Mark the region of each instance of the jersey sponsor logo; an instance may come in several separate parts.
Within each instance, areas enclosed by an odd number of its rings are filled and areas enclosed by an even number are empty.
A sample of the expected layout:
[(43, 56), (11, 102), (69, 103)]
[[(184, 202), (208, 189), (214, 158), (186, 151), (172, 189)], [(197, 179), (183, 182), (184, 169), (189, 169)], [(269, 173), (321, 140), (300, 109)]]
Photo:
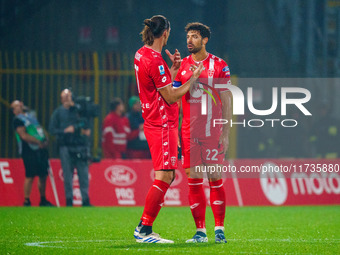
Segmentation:
[(162, 82), (165, 83), (167, 79), (167, 77), (165, 76), (162, 78)]
[(184, 71), (181, 72), (181, 75), (185, 75), (186, 73), (185, 69)]
[(165, 74), (165, 70), (163, 65), (159, 65), (161, 66), (158, 66), (160, 74), (160, 75), (164, 75)]
[(188, 102), (188, 103), (192, 104), (190, 103), (200, 103), (203, 101), (199, 99), (189, 99)]
[(137, 179), (137, 175), (134, 170), (126, 166), (122, 165), (114, 165), (109, 167), (105, 170), (104, 175), (107, 181), (112, 184), (114, 185), (121, 186), (128, 186), (134, 184)]

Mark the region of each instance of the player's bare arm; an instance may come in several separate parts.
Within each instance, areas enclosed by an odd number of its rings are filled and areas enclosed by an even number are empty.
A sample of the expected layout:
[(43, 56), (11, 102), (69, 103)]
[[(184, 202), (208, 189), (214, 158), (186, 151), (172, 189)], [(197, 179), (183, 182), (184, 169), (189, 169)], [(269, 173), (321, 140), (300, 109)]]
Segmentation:
[(203, 70), (203, 64), (201, 63), (193, 72), (192, 76), (191, 77), (186, 83), (179, 87), (180, 88), (175, 89), (171, 86), (167, 86), (159, 90), (159, 91), (168, 104), (172, 104), (177, 102), (181, 97), (189, 91), (190, 86), (192, 86), (196, 81), (199, 77)]
[[(224, 91), (220, 93), (220, 95), (222, 103), (222, 119), (225, 119), (230, 120), (232, 116), (232, 112), (231, 105), (232, 95), (230, 91)], [(220, 154), (224, 154), (227, 152), (229, 144), (229, 137), (230, 129), (230, 125), (223, 125), (223, 128), (222, 133), (219, 139), (219, 144), (222, 144), (223, 146), (223, 150), (218, 153)]]
[(42, 147), (43, 144), (37, 139), (33, 136), (29, 135), (26, 131), (26, 128), (23, 126), (21, 126), (16, 128), (16, 131), (19, 135), (21, 139), (28, 143), (35, 144), (39, 145), (39, 147)]

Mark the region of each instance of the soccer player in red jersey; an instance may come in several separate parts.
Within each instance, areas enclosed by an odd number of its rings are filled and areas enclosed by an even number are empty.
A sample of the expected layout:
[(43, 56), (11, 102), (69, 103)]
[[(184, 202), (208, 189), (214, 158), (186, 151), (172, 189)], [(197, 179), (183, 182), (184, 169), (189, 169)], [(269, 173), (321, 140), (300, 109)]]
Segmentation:
[(172, 88), (172, 81), (176, 75), (180, 65), (180, 55), (177, 49), (173, 56), (167, 49), (166, 52), (173, 64), (170, 70), (161, 55), (162, 48), (166, 45), (170, 32), (170, 22), (163, 16), (157, 15), (149, 19), (144, 20), (144, 28), (141, 33), (144, 46), (136, 52), (134, 62), (136, 81), (142, 106), (142, 113), (144, 120), (144, 131), (147, 139), (151, 154), (155, 173), (155, 179), (147, 195), (144, 209), (141, 220), (134, 233), (137, 242), (146, 243), (173, 243), (173, 241), (161, 238), (159, 235), (152, 232), (152, 225), (160, 210), (164, 202), (164, 197), (175, 176), (174, 172), (177, 167), (178, 116), (178, 106), (177, 101), (189, 90), (191, 83), (193, 85), (203, 70), (203, 65), (198, 66), (186, 82), (178, 89)]
[[(231, 117), (231, 93), (225, 88), (219, 88), (214, 84), (230, 84), (230, 73), (229, 68), (225, 61), (211, 54), (206, 51), (206, 45), (210, 37), (210, 27), (197, 22), (190, 23), (184, 28), (187, 33), (187, 47), (191, 55), (183, 59), (181, 65), (174, 82), (173, 86), (179, 88), (190, 78), (192, 71), (192, 66), (197, 66), (203, 63), (204, 69), (200, 76), (199, 85), (189, 91), (182, 97), (183, 119), (181, 131), (182, 157), (183, 166), (188, 176), (189, 192), (189, 202), (192, 214), (195, 221), (197, 231), (192, 239), (187, 240), (187, 242), (208, 242), (205, 223), (206, 199), (203, 187), (203, 177), (202, 166), (215, 166), (223, 164), (224, 157), (228, 147), (229, 125), (223, 125), (213, 126), (213, 119), (225, 119), (229, 120)], [(215, 242), (220, 243), (226, 243), (224, 233), (225, 203), (225, 195), (221, 173), (216, 173), (212, 174), (207, 171), (210, 188), (210, 202), (215, 220)], [(201, 101), (204, 97), (205, 104)], [(202, 111), (202, 103), (204, 107)]]

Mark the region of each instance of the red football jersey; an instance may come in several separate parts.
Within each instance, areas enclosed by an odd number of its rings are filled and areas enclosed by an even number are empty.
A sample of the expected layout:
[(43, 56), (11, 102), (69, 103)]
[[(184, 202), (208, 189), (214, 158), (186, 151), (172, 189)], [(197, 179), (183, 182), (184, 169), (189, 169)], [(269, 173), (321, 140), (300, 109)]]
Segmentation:
[(105, 158), (121, 158), (123, 153), (127, 152), (126, 151), (128, 139), (129, 140), (135, 139), (139, 135), (139, 130), (131, 131), (129, 119), (127, 117), (123, 117), (118, 115), (114, 112), (110, 112), (105, 118), (102, 125), (102, 145), (103, 153)]
[(150, 48), (144, 46), (136, 52), (134, 62), (135, 73), (138, 90), (142, 106), (142, 114), (145, 121), (144, 125), (147, 128), (178, 128), (178, 104), (176, 103), (169, 105), (161, 95), (159, 89), (163, 88), (172, 84), (170, 71), (160, 52), (155, 51)]
[[(223, 88), (215, 88), (214, 84), (230, 84), (230, 72), (227, 63), (223, 60), (209, 53), (206, 59), (202, 60), (204, 69), (199, 78), (198, 86), (191, 88), (182, 98), (183, 117), (182, 128), (182, 136), (188, 138), (199, 138), (217, 136), (222, 132), (222, 125), (219, 125), (213, 128), (213, 119), (222, 119), (222, 107), (219, 96), (222, 91), (226, 91), (229, 89)], [(200, 62), (195, 62), (191, 55), (183, 59), (179, 70), (173, 84), (174, 87), (178, 87), (185, 83), (190, 79), (192, 72), (190, 68), (192, 64), (198, 66)], [(202, 107), (202, 95), (205, 95), (206, 100), (206, 104)], [(206, 114), (203, 114), (202, 109), (205, 105)]]

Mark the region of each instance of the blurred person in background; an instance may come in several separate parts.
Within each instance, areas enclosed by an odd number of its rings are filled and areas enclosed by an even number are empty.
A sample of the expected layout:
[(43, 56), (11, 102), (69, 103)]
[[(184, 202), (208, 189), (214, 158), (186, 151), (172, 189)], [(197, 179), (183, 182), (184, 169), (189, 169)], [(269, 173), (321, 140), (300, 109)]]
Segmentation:
[(175, 243), (171, 240), (164, 239), (152, 231), (152, 226), (164, 202), (164, 197), (175, 177), (175, 169), (177, 168), (178, 120), (179, 111), (177, 102), (189, 89), (196, 81), (203, 69), (203, 65), (200, 65), (193, 73), (192, 78), (178, 89), (172, 88), (172, 82), (178, 71), (181, 62), (180, 53), (176, 50), (173, 56), (167, 49), (166, 52), (172, 62), (172, 66), (170, 69), (162, 57), (161, 53), (164, 46), (166, 46), (170, 33), (170, 22), (163, 15), (156, 15), (149, 19), (144, 19), (144, 27), (141, 33), (144, 46), (136, 52), (134, 62), (136, 81), (143, 111), (144, 125), (144, 132), (149, 146), (155, 172), (155, 179), (147, 194), (143, 213), (139, 223), (134, 232), (134, 236), (137, 242), (142, 243)]
[(127, 158), (129, 158), (134, 159), (132, 158), (140, 159), (151, 158), (148, 145), (146, 139), (144, 132), (144, 120), (142, 116), (142, 110), (140, 102), (139, 97), (135, 96), (133, 96), (129, 99), (128, 103), (130, 111), (128, 112), (127, 116), (129, 120), (131, 128), (132, 131), (139, 130), (139, 134), (136, 138), (129, 141), (128, 140), (127, 151)]
[(40, 206), (53, 206), (46, 198), (45, 194), (46, 188), (46, 181), (48, 174), (49, 163), (48, 160), (48, 152), (46, 148), (48, 144), (47, 135), (37, 120), (34, 114), (25, 110), (23, 102), (16, 100), (11, 103), (11, 108), (15, 116), (13, 120), (13, 124), (20, 154), (23, 160), (25, 168), (24, 196), (25, 200), (23, 206), (31, 206), (30, 198), (34, 177), (38, 175), (38, 187), (40, 194)]
[(89, 185), (89, 178), (88, 174), (89, 170), (89, 152), (90, 148), (89, 143), (89, 138), (91, 131), (87, 122), (86, 119), (81, 118), (79, 114), (79, 110), (73, 100), (72, 91), (69, 89), (64, 89), (61, 94), (61, 104), (53, 113), (49, 125), (49, 130), (51, 134), (56, 136), (58, 144), (61, 163), (63, 172), (66, 201), (66, 206), (73, 206), (73, 178), (74, 170), (76, 167), (79, 178), (79, 182), (82, 199), (82, 206), (91, 206), (88, 193)]
[(114, 159), (126, 158), (127, 146), (129, 140), (132, 140), (137, 138), (139, 134), (139, 129), (131, 131), (129, 120), (128, 118), (124, 116), (125, 111), (125, 107), (122, 100), (119, 98), (114, 98), (110, 103), (110, 112), (105, 118), (102, 125), (102, 148), (104, 157)]

